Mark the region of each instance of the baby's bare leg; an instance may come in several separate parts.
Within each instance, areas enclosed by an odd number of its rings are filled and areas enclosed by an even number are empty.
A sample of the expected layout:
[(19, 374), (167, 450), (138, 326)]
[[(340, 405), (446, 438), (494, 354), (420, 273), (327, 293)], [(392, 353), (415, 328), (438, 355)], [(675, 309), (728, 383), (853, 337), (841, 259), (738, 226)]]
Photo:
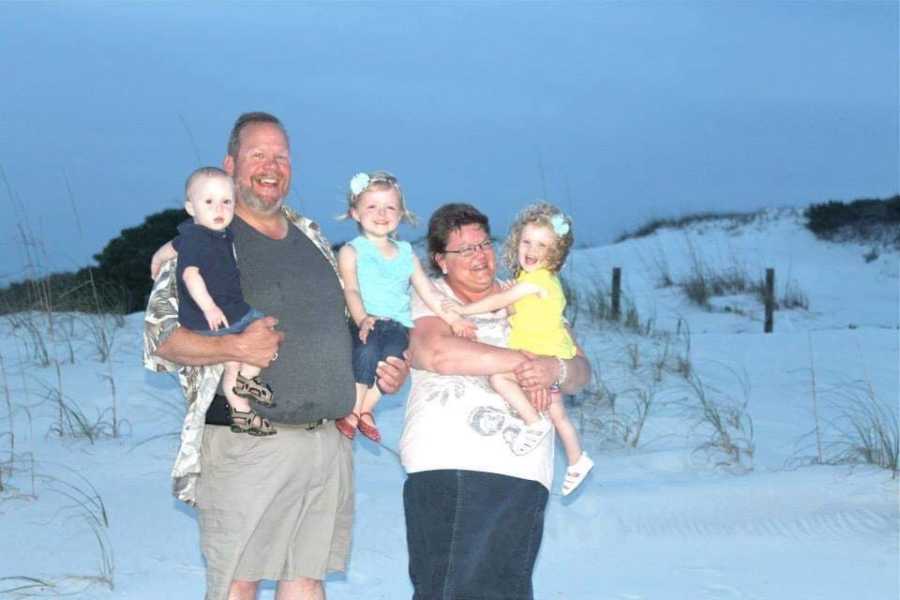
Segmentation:
[(540, 419), (540, 415), (531, 404), (528, 398), (519, 385), (513, 373), (501, 373), (490, 376), (489, 380), (493, 389), (504, 398), (504, 399), (519, 415), (527, 425), (531, 425), (535, 423)]
[(582, 449), (576, 428), (569, 418), (563, 402), (562, 396), (559, 392), (554, 392), (551, 397), (551, 403), (549, 409), (550, 418), (563, 444), (567, 457), (569, 465), (574, 465), (582, 455)]
[(225, 396), (232, 408), (238, 411), (245, 412), (250, 410), (250, 406), (248, 401), (234, 393), (233, 389), (236, 383), (237, 375), (241, 368), (241, 364), (237, 362), (226, 362), (222, 382), (223, 392)]

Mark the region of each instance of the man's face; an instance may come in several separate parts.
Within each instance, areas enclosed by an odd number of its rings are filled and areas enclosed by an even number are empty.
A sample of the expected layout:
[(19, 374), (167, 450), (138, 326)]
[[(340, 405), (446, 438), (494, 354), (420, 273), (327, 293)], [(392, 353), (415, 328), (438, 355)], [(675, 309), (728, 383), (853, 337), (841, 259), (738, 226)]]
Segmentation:
[[(445, 254), (438, 256), (438, 263), (446, 272), (446, 280), (453, 290), (467, 300), (475, 300), (490, 292), (495, 278), (496, 268), (494, 251), (490, 244), (480, 245), (490, 238), (480, 224), (470, 224), (463, 226), (449, 235)], [(468, 258), (452, 251), (467, 249), (477, 248)]]
[(213, 177), (207, 176), (199, 176), (191, 185), (188, 191), (188, 199), (185, 206), (186, 211), (192, 216), (195, 223), (216, 231), (224, 230), (232, 221), (234, 212), (234, 187), (230, 179), (222, 175)]
[(226, 156), (224, 163), (225, 171), (234, 177), (239, 202), (254, 212), (265, 214), (273, 214), (279, 210), (289, 190), (291, 177), (291, 167), (289, 147), (286, 139), (279, 127), (273, 123), (250, 123), (242, 129), (240, 135), (240, 143), (237, 157)]

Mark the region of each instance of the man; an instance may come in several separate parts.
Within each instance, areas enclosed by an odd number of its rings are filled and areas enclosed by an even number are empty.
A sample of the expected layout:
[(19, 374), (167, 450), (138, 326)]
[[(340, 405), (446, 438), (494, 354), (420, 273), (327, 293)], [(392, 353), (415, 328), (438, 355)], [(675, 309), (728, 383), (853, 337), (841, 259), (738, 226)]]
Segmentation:
[[(288, 137), (279, 119), (265, 113), (241, 114), (233, 127), (223, 167), (236, 183), (236, 203), (233, 230), (242, 289), (247, 302), (268, 315), (238, 335), (205, 338), (177, 326), (177, 298), (173, 264), (165, 265), (155, 285), (148, 306), (145, 329), (145, 365), (152, 370), (177, 369), (189, 406), (182, 434), (182, 445), (173, 470), (176, 497), (197, 506), (202, 550), (207, 562), (207, 600), (253, 600), (259, 579), (279, 580), (277, 600), (324, 600), (322, 580), (329, 571), (343, 571), (349, 553), (353, 502), (351, 446), (331, 422), (351, 411), (354, 399), (354, 382), (350, 363), (351, 347), (341, 283), (329, 245), (316, 224), (283, 206), (292, 175)], [(230, 432), (220, 396), (213, 396), (226, 361), (247, 362), (266, 369), (265, 377), (276, 393), (276, 407), (255, 406), (256, 412), (275, 423), (278, 433), (263, 439)], [(389, 394), (400, 387), (409, 371), (403, 361), (395, 359), (379, 368), (379, 385)]]

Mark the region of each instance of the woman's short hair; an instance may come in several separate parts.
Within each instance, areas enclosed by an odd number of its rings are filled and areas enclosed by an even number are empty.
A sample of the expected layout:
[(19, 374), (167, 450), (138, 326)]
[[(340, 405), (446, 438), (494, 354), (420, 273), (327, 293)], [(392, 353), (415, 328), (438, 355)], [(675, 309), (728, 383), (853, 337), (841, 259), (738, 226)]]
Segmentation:
[[(574, 240), (571, 221), (560, 209), (550, 203), (540, 202), (528, 206), (519, 213), (511, 226), (503, 248), (503, 260), (512, 275), (517, 277), (521, 269), (518, 260), (518, 247), (524, 227), (529, 224), (545, 226), (555, 233), (557, 243), (549, 249), (546, 259), (549, 271), (557, 272), (562, 268)], [(561, 234), (553, 224), (557, 224), (564, 230)]]
[(490, 229), (488, 218), (472, 205), (465, 203), (450, 203), (442, 206), (435, 211), (429, 219), (427, 237), (428, 253), (430, 265), (434, 273), (440, 273), (441, 269), (434, 256), (445, 252), (450, 235), (464, 226), (474, 224), (479, 225), (490, 237)]

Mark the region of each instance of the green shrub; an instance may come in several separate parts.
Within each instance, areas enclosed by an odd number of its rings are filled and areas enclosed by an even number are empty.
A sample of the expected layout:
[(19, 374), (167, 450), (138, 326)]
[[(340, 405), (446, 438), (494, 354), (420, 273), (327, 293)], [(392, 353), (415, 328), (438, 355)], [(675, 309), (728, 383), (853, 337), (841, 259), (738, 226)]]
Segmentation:
[(183, 209), (169, 209), (151, 215), (139, 226), (122, 230), (119, 236), (109, 241), (100, 253), (93, 256), (99, 266), (83, 268), (76, 272), (53, 273), (44, 277), (13, 283), (0, 290), (0, 314), (25, 310), (129, 313), (144, 309), (152, 284), (149, 274), (150, 259), (157, 248), (177, 235), (177, 225), (189, 217)]
[(859, 199), (848, 203), (833, 201), (811, 205), (803, 212), (807, 220), (806, 227), (819, 238), (832, 239), (836, 236), (846, 234), (867, 239), (881, 226), (900, 226), (900, 194), (884, 200), (876, 199)]

